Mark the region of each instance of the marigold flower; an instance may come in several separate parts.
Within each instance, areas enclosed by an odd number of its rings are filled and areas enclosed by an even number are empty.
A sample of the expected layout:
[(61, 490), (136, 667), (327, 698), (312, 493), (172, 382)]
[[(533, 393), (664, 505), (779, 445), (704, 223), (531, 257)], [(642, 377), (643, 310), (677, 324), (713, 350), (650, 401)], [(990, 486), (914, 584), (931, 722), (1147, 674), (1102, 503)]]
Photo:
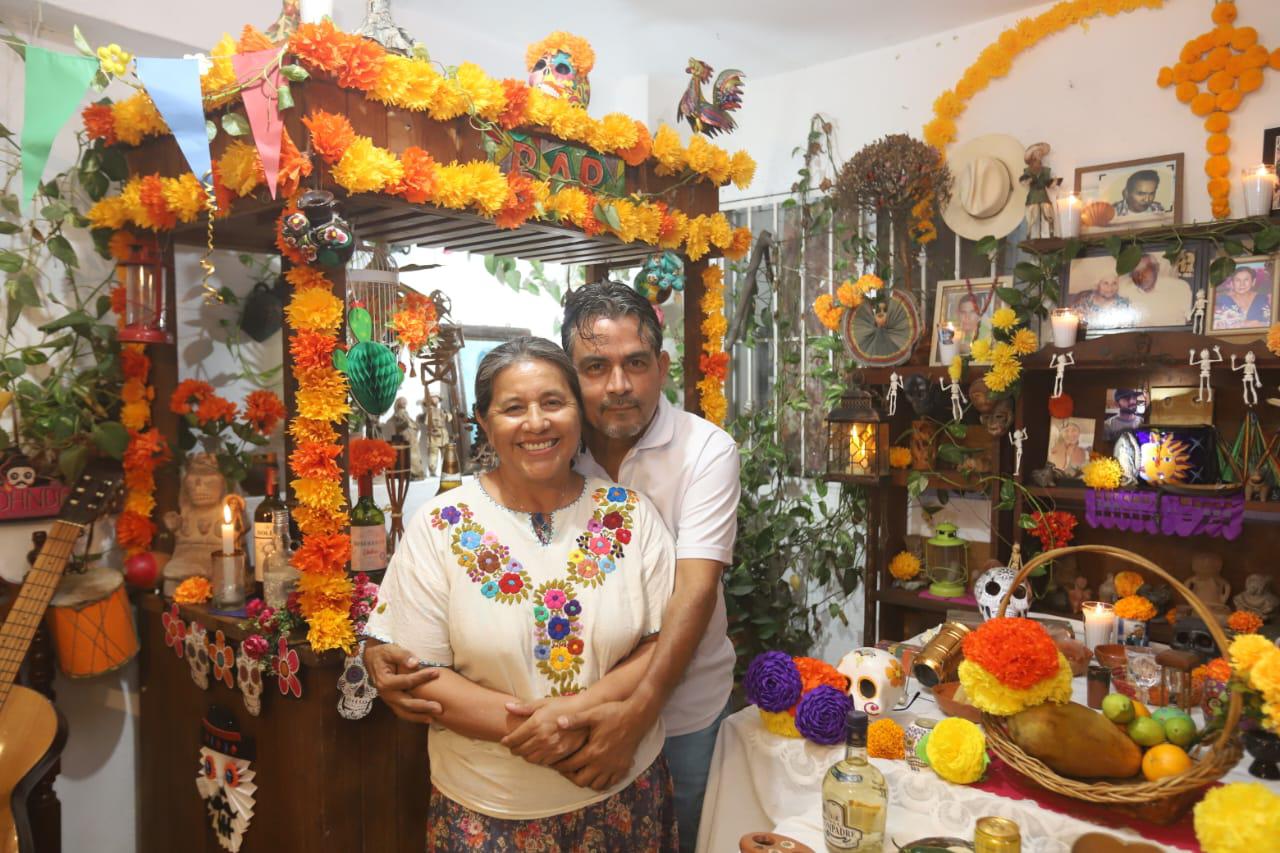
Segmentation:
[[(1274, 845), (1275, 838), (1280, 837), (1280, 796), (1263, 784), (1255, 782), (1238, 782), (1210, 789), (1194, 807), (1194, 827), (1197, 839), (1206, 853), (1254, 853)], [(1234, 8), (1234, 4), (1220, 3), (1213, 7), (1215, 13), (1226, 5)]]
[[(341, 573), (350, 558), (351, 546), (348, 534), (340, 533), (326, 536), (316, 535), (305, 537), (304, 542), (293, 554), (292, 565), (302, 574), (316, 574), (320, 575)], [(295, 481), (295, 487), (304, 481)], [(328, 485), (337, 488), (337, 483)]]
[(202, 575), (194, 575), (181, 582), (174, 590), (173, 601), (178, 604), (191, 605), (199, 605), (208, 602), (212, 597), (212, 589), (210, 581)]
[(155, 525), (149, 518), (134, 511), (126, 510), (117, 517), (116, 528), (117, 541), (123, 548), (142, 548), (149, 547), (155, 534)]
[(202, 426), (212, 423), (219, 422), (223, 424), (230, 424), (235, 418), (237, 411), (237, 405), (217, 395), (213, 395), (202, 400), (196, 408), (195, 415), (197, 422)]
[(115, 145), (117, 140), (114, 111), (111, 104), (91, 104), (82, 111), (82, 119), (89, 139), (101, 139), (107, 145)]
[(345, 377), (332, 368), (315, 368), (303, 371), (297, 371), (299, 387), (295, 397), (295, 403), (298, 414), (303, 418), (325, 421), (336, 421), (347, 415), (351, 410), (347, 399), (348, 387)]
[(265, 436), (269, 435), (286, 415), (285, 407), (279, 397), (269, 390), (257, 390), (250, 393), (246, 399), (246, 407), (243, 417), (244, 421), (249, 424), (259, 433)]
[(180, 382), (170, 398), (170, 411), (179, 414), (185, 414), (194, 411), (194, 407), (209, 397), (213, 395), (213, 388), (208, 382), (192, 379), (188, 379)]
[[(910, 580), (918, 575), (921, 569), (921, 563), (918, 557), (908, 551), (903, 551), (895, 555), (889, 564), (889, 572), (895, 578), (902, 581)], [(909, 463), (910, 451), (905, 448), (894, 448), (906, 451)]]
[(979, 781), (988, 763), (985, 737), (978, 725), (959, 717), (950, 717), (939, 722), (929, 734), (925, 743), (925, 751), (931, 768), (943, 779), (958, 784), (967, 784)]
[(1017, 322), (1017, 316), (1015, 311), (1011, 308), (1005, 306), (996, 310), (992, 317), (992, 324), (994, 328), (1006, 331), (1012, 328)]
[(398, 181), (386, 188), (388, 192), (402, 197), (413, 204), (423, 204), (432, 199), (435, 193), (437, 164), (428, 152), (415, 146), (408, 146), (401, 155), (402, 176)]
[(310, 133), (310, 147), (331, 165), (339, 161), (348, 147), (355, 141), (356, 136), (350, 121), (343, 115), (315, 109), (301, 120)]
[[(333, 649), (338, 649), (348, 652), (355, 646), (356, 640), (351, 620), (345, 611), (321, 610), (308, 615), (308, 642), (313, 650), (317, 653)], [(304, 599), (304, 612), (306, 606)]]
[(316, 287), (303, 290), (296, 290), (286, 309), (286, 315), (292, 327), (296, 329), (334, 333), (340, 326), (342, 321), (342, 301), (336, 296), (324, 289)]
[(1117, 617), (1138, 621), (1149, 621), (1158, 615), (1156, 609), (1149, 599), (1135, 594), (1121, 598), (1117, 601), (1114, 607)]
[(396, 451), (388, 442), (378, 439), (353, 438), (349, 443), (349, 464), (352, 477), (359, 478), (367, 474), (379, 475), (395, 462)]
[(889, 460), (891, 468), (903, 469), (909, 466), (912, 460), (910, 448), (894, 446), (889, 449)]
[(868, 756), (886, 759), (901, 759), (905, 757), (905, 734), (901, 726), (889, 717), (873, 721), (868, 727), (867, 738)]
[(1263, 621), (1257, 614), (1243, 610), (1238, 610), (1230, 614), (1226, 625), (1234, 632), (1238, 634), (1248, 634), (1256, 632), (1261, 628)]
[(335, 181), (352, 193), (381, 191), (384, 187), (397, 185), (403, 179), (403, 167), (392, 152), (374, 145), (369, 137), (357, 136), (346, 149), (332, 172)]
[(336, 462), (342, 451), (341, 445), (308, 441), (298, 444), (289, 458), (290, 471), (299, 478), (314, 480), (330, 480), (339, 478), (342, 473)]

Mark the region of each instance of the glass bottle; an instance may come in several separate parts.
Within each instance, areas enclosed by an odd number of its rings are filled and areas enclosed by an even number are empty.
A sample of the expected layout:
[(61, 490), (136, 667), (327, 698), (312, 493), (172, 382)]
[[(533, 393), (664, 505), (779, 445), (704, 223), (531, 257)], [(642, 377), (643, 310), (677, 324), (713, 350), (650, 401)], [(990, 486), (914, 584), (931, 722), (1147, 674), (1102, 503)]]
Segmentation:
[(441, 474), (437, 494), (446, 492), (461, 486), (462, 482), (461, 471), (456, 449), (452, 444), (447, 444), (442, 448), (441, 465)]
[(274, 534), (273, 515), (275, 510), (286, 508), (279, 495), (278, 476), (274, 456), (268, 461), (265, 473), (265, 497), (254, 511), (254, 554), (253, 559), (254, 579), (260, 588), (263, 581), (267, 552), (271, 546)]
[(883, 774), (868, 761), (867, 750), (868, 715), (862, 711), (852, 710), (847, 717), (846, 752), (844, 758), (831, 766), (824, 780), (822, 789), (824, 836), (828, 853), (882, 853), (887, 814), (888, 792)]
[(286, 606), (289, 595), (296, 587), (300, 574), (291, 564), (290, 516), (287, 509), (276, 509), (273, 514), (273, 539), (266, 556), (263, 577), (263, 596), (267, 605), (278, 610)]
[(353, 572), (379, 572), (386, 569), (388, 560), (385, 515), (373, 500), (372, 485), (373, 473), (366, 473), (358, 478), (358, 500), (350, 512), (351, 568)]

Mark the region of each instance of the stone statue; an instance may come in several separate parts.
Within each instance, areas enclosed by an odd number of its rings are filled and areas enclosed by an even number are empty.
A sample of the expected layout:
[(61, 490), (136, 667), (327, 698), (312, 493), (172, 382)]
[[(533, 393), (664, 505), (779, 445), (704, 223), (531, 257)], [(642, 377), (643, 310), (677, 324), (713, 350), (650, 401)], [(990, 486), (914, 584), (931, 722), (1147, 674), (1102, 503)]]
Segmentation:
[(1253, 573), (1246, 578), (1244, 591), (1236, 595), (1232, 602), (1237, 609), (1248, 611), (1256, 614), (1266, 622), (1280, 607), (1280, 597), (1269, 590), (1271, 579), (1267, 574)]
[(1117, 592), (1115, 586), (1113, 572), (1108, 572), (1105, 579), (1100, 585), (1098, 591), (1098, 600), (1107, 603), (1114, 603), (1117, 599)]
[(1222, 606), (1226, 604), (1229, 598), (1231, 589), (1230, 584), (1221, 577), (1222, 558), (1215, 554), (1202, 552), (1192, 555), (1192, 576), (1185, 582), (1187, 587), (1205, 604), (1213, 609), (1215, 605)]
[(173, 554), (163, 569), (164, 595), (171, 595), (175, 587), (188, 577), (196, 575), (210, 576), (212, 552), (222, 550), (223, 504), (230, 504), (237, 535), (237, 548), (243, 548), (238, 539), (246, 529), (244, 500), (238, 495), (227, 495), (226, 480), (219, 469), (216, 455), (209, 453), (196, 453), (189, 458), (180, 488), (178, 512), (168, 511), (164, 517), (164, 524), (174, 533), (175, 545)]
[(439, 397), (430, 395), (422, 404), (425, 418), (425, 428), (419, 436), (428, 470), (432, 476), (438, 475), (443, 448), (451, 442), (446, 417), (441, 407)]

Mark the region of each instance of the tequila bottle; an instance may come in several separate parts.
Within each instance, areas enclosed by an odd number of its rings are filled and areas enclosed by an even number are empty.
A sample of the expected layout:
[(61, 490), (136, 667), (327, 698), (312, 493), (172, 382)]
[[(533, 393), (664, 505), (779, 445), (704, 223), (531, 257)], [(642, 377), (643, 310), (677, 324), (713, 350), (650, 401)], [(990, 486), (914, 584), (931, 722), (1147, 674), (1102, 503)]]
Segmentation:
[(869, 762), (867, 754), (867, 738), (868, 718), (865, 712), (852, 710), (847, 717), (846, 753), (843, 759), (831, 766), (824, 780), (822, 789), (824, 834), (828, 853), (882, 853), (887, 814), (888, 792), (883, 774)]

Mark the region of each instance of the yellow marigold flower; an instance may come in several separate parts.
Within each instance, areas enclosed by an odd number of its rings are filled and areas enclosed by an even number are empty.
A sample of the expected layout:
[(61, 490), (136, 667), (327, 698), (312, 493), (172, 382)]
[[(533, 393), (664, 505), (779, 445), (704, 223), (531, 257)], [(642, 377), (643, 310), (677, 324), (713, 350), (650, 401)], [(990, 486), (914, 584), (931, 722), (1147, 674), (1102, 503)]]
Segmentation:
[(1084, 483), (1087, 487), (1095, 489), (1115, 489), (1120, 486), (1122, 478), (1122, 469), (1118, 461), (1110, 457), (1098, 457), (1085, 464), (1082, 469), (1082, 475)]
[(352, 583), (345, 573), (339, 574), (323, 574), (309, 571), (301, 573), (298, 583), (298, 591), (308, 599), (313, 608), (336, 610), (350, 608), (352, 589)]
[(314, 368), (299, 371), (299, 388), (295, 396), (296, 408), (301, 417), (317, 420), (337, 421), (349, 413), (350, 409), (347, 399), (348, 385), (342, 374), (331, 368)]
[(121, 414), (121, 424), (131, 430), (140, 430), (148, 423), (150, 415), (150, 404), (145, 401), (126, 402), (122, 407)]
[(668, 175), (677, 173), (684, 169), (686, 165), (685, 153), (678, 134), (674, 129), (664, 123), (660, 125), (653, 138), (652, 156), (659, 162), (655, 170), (659, 175)]
[(959, 382), (962, 375), (963, 367), (963, 360), (959, 355), (955, 355), (948, 366), (948, 374), (952, 382)]
[(345, 505), (345, 500), (340, 483), (332, 480), (323, 480), (311, 478), (296, 478), (292, 482), (297, 500), (302, 505), (332, 511), (341, 510)]
[(778, 712), (768, 712), (761, 709), (759, 711), (763, 725), (767, 731), (779, 736), (791, 738), (803, 738), (795, 724), (795, 718), (786, 710)]
[(299, 530), (304, 536), (317, 535), (328, 535), (341, 532), (347, 525), (349, 520), (345, 511), (333, 511), (312, 507), (298, 506), (293, 516), (297, 521)]
[(1013, 338), (1012, 345), (1015, 352), (1019, 355), (1028, 355), (1034, 353), (1038, 347), (1038, 339), (1036, 333), (1030, 329), (1026, 328), (1022, 328), (1017, 330)]
[(152, 101), (143, 91), (112, 105), (112, 109), (117, 137), (122, 142), (129, 145), (139, 145), (144, 137), (168, 133), (169, 130)]
[(150, 516), (155, 507), (155, 502), (154, 495), (148, 492), (130, 491), (125, 499), (124, 508), (127, 511), (134, 512), (144, 517)]
[(1124, 597), (1115, 603), (1115, 613), (1120, 618), (1141, 621), (1148, 621), (1156, 617), (1157, 613), (1156, 609), (1149, 599), (1137, 594)]
[(1002, 342), (997, 342), (992, 349), (991, 354), (992, 360), (997, 363), (1003, 363), (1017, 361), (1017, 355), (1013, 348), (1010, 344)]
[[(893, 557), (889, 565), (890, 574), (896, 579), (904, 581), (912, 579), (919, 574), (921, 567), (920, 559), (908, 551), (902, 551)], [(908, 462), (910, 454), (908, 449)]]
[(1234, 669), (1243, 677), (1248, 677), (1252, 668), (1266, 655), (1276, 650), (1275, 644), (1268, 639), (1257, 634), (1247, 634), (1236, 637), (1229, 646), (1229, 655)]
[(321, 652), (333, 649), (340, 649), (347, 653), (355, 646), (356, 640), (353, 627), (347, 609), (342, 610), (319, 610), (308, 617), (308, 641), (313, 651)]
[(870, 273), (861, 275), (855, 284), (861, 294), (865, 295), (883, 288), (884, 284), (883, 280), (879, 277)]
[(883, 718), (873, 722), (868, 726), (867, 737), (868, 754), (872, 757), (887, 759), (902, 759), (905, 755), (905, 734), (900, 725), (890, 718)]
[(176, 179), (163, 179), (163, 194), (167, 205), (177, 216), (180, 221), (186, 223), (194, 221), (207, 204), (207, 196), (204, 186), (192, 173), (188, 172)]
[(991, 352), (991, 341), (988, 339), (975, 339), (970, 346), (970, 353), (973, 360), (983, 362), (988, 360)]
[(1016, 382), (1020, 375), (1021, 365), (1016, 359), (1006, 361), (994, 362), (991, 368), (984, 376), (984, 382), (990, 390), (999, 393), (1006, 391)]
[(432, 118), (438, 121), (447, 121), (467, 113), (468, 96), (456, 79), (442, 78), (434, 88), (433, 95), (428, 109)]
[(323, 288), (309, 288), (304, 290), (295, 291), (285, 311), (290, 323), (295, 329), (328, 332), (335, 332), (341, 326), (343, 306), (341, 300)]
[(709, 236), (711, 244), (718, 248), (723, 249), (731, 245), (733, 237), (733, 231), (726, 216), (718, 212), (710, 217)]
[(689, 220), (687, 232), (685, 255), (692, 261), (697, 261), (706, 255), (710, 247), (710, 219), (704, 215), (700, 215)]
[(111, 76), (123, 76), (127, 71), (128, 65), (132, 59), (132, 55), (115, 43), (100, 47), (96, 51), (102, 71)]
[(729, 178), (739, 190), (746, 190), (753, 181), (757, 165), (754, 159), (745, 150), (739, 150), (733, 154), (730, 160)]
[(375, 146), (370, 138), (358, 135), (344, 153), (332, 173), (335, 181), (352, 193), (381, 191), (387, 185), (397, 183), (403, 176), (403, 167), (396, 155), (388, 150)]
[(992, 317), (992, 324), (995, 328), (1006, 331), (1014, 326), (1017, 322), (1017, 316), (1015, 310), (1006, 306), (1000, 308), (995, 311)]
[(219, 172), (223, 185), (240, 197), (247, 196), (263, 183), (264, 177), (259, 156), (254, 146), (242, 140), (236, 139), (230, 143), (219, 162)]
[(583, 225), (591, 213), (589, 199), (585, 192), (575, 187), (565, 186), (550, 195), (545, 204), (546, 211), (562, 221), (567, 221), (579, 227)]
[(889, 459), (890, 467), (901, 469), (908, 467), (912, 462), (911, 452), (908, 448), (895, 446), (890, 448), (889, 453)]
[(1280, 356), (1280, 324), (1276, 324), (1271, 326), (1268, 332), (1267, 341), (1267, 347), (1272, 354)]
[(687, 239), (689, 218), (684, 212), (677, 210), (667, 210), (666, 219), (670, 221), (670, 229), (664, 234), (660, 234), (658, 245), (663, 248), (670, 249), (675, 249), (681, 246)]
[[(399, 103), (406, 109), (420, 112), (428, 110), (433, 102), (443, 79), (427, 61), (417, 60), (408, 60), (407, 64), (399, 66), (395, 74), (405, 74), (404, 93)], [(380, 79), (375, 85), (375, 91), (385, 92), (389, 97), (399, 83), (395, 80), (389, 80), (384, 83)], [(387, 54), (383, 66), (384, 72), (392, 56)]]
[(845, 280), (836, 288), (836, 297), (842, 305), (848, 308), (855, 308), (859, 307), (863, 300), (863, 292), (850, 280)]
[(933, 107), (935, 115), (945, 119), (955, 120), (965, 111), (967, 104), (953, 90), (945, 90), (934, 102)]
[(830, 330), (835, 331), (839, 328), (840, 319), (843, 313), (843, 307), (834, 303), (832, 295), (824, 293), (819, 295), (815, 301), (813, 307), (814, 312), (822, 325)]
[(1206, 853), (1253, 853), (1271, 847), (1280, 835), (1280, 796), (1260, 782), (1238, 782), (1210, 789), (1194, 808), (1194, 827), (1197, 839)]
[(128, 209), (122, 197), (118, 196), (104, 198), (95, 203), (86, 214), (92, 228), (99, 229), (104, 228), (117, 230), (128, 224)]
[(959, 784), (968, 784), (979, 780), (986, 768), (988, 762), (985, 737), (978, 725), (959, 717), (950, 717), (939, 722), (929, 734), (925, 744), (926, 755), (930, 765), (941, 778)]
[(1263, 653), (1254, 664), (1250, 673), (1250, 682), (1255, 689), (1262, 691), (1269, 697), (1275, 694), (1280, 694), (1280, 649), (1273, 646), (1271, 650)]
[(366, 93), (369, 98), (387, 105), (399, 105), (406, 101), (410, 78), (410, 59), (388, 52), (379, 68), (379, 72), (372, 88)]
[(290, 434), (298, 444), (312, 442), (327, 444), (337, 441), (337, 433), (330, 421), (298, 417), (291, 421), (289, 427)]
[(635, 121), (625, 114), (616, 112), (607, 114), (600, 120), (598, 130), (593, 145), (596, 149), (605, 152), (610, 152), (627, 149), (635, 146), (639, 138)]
[(1026, 689), (1009, 687), (998, 680), (995, 675), (973, 661), (963, 660), (958, 671), (959, 679), (970, 702), (981, 710), (1000, 716), (1009, 716), (1048, 701), (1063, 703), (1070, 701), (1072, 676), (1070, 665), (1059, 651), (1059, 668), (1055, 674)]
[(194, 575), (181, 582), (174, 590), (173, 601), (178, 604), (188, 604), (197, 605), (206, 603), (212, 596), (212, 587), (209, 579), (201, 575)]
[(508, 196), (508, 181), (497, 164), (486, 161), (474, 161), (460, 164), (455, 162), (440, 167), (437, 171), (436, 203), (456, 210), (474, 207), (490, 216), (497, 213), (505, 204)]
[(496, 119), (506, 109), (506, 98), (502, 82), (488, 76), (479, 66), (469, 62), (464, 62), (458, 67), (456, 77), (458, 85), (470, 100), (471, 110), (483, 118), (490, 120)]

